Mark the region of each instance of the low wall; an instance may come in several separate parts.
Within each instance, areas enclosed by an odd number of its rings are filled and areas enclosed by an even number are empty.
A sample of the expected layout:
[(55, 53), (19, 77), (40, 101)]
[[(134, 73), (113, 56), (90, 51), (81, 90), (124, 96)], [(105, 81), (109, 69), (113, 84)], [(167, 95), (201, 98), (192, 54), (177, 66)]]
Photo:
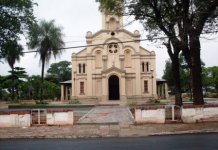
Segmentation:
[(218, 121), (218, 105), (202, 105), (198, 106), (183, 106), (182, 110), (181, 111), (181, 118), (184, 123), (188, 123), (205, 122)]
[(64, 111), (66, 112), (62, 111), (57, 112), (55, 111), (48, 111), (46, 116), (47, 120), (47, 125), (73, 125), (74, 121), (74, 116), (73, 111)]
[[(0, 127), (30, 127), (32, 122), (32, 120), (31, 111), (19, 111), (17, 112), (0, 112)], [(74, 114), (72, 110), (68, 110), (65, 109), (61, 110), (47, 110), (46, 119), (46, 124), (49, 125), (73, 125), (74, 121)]]
[(0, 113), (0, 127), (28, 127), (30, 126), (31, 118), (29, 112), (14, 112), (12, 113)]
[(136, 124), (145, 123), (165, 123), (165, 110), (164, 106), (144, 106), (146, 107), (141, 107), (135, 108), (135, 122)]

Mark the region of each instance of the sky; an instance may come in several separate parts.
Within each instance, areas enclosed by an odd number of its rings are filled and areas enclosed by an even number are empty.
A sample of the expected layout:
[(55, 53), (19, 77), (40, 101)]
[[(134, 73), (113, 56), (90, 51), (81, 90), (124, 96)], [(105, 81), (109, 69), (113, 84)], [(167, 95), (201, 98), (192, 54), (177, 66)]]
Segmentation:
[[(88, 30), (94, 33), (101, 29), (101, 14), (98, 8), (99, 4), (95, 2), (97, 0), (33, 0), (39, 5), (34, 7), (34, 13), (38, 21), (43, 19), (48, 21), (54, 19), (56, 25), (60, 26), (63, 28), (65, 47), (69, 47), (76, 46), (86, 45), (86, 41), (85, 37)], [(217, 60), (218, 52), (218, 35), (203, 35), (201, 39), (201, 58), (205, 63), (207, 67), (214, 66), (218, 66), (218, 58)], [(156, 63), (157, 77), (161, 79), (165, 65), (165, 61), (169, 58), (166, 48), (159, 43), (157, 43), (146, 41), (141, 42), (141, 46), (151, 51), (155, 51), (156, 55)], [(34, 53), (29, 53), (20, 58), (22, 59), (14, 65), (16, 66), (23, 67), (29, 75), (39, 75), (41, 72), (41, 66), (39, 62), (39, 57)], [(124, 18), (125, 29), (126, 29), (132, 32), (136, 30), (140, 31), (142, 39), (146, 38), (147, 32), (146, 33), (140, 23), (136, 22), (129, 25), (129, 22), (133, 20), (130, 18)], [(49, 68), (49, 64), (65, 60), (71, 61), (71, 55), (73, 52), (77, 52), (82, 49), (68, 49), (63, 51), (61, 56), (55, 59), (52, 58), (49, 63), (46, 67), (45, 72)], [(2, 63), (0, 61), (0, 75), (7, 75), (10, 68), (6, 62)], [(25, 38), (22, 38), (21, 42), (24, 47), (24, 51), (28, 51)]]

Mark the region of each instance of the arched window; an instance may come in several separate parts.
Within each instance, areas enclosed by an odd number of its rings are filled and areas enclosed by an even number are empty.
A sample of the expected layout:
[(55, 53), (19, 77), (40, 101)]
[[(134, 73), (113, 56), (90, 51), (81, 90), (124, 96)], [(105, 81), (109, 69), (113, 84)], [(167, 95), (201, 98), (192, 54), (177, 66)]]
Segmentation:
[(131, 51), (130, 50), (126, 50), (125, 53), (125, 67), (131, 67), (132, 63), (131, 56)]

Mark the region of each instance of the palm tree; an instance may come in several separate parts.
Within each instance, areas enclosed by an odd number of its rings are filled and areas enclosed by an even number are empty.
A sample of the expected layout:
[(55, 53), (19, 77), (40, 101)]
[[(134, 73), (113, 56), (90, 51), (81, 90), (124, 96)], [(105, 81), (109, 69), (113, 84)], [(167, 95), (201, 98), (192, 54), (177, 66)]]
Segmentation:
[(12, 40), (14, 41), (9, 41), (1, 48), (4, 50), (4, 54), (3, 57), (8, 63), (11, 69), (12, 81), (13, 85), (12, 83), (12, 100), (14, 100), (15, 96), (15, 90), (14, 92), (15, 87), (15, 83), (14, 70), (14, 65), (16, 61), (20, 61), (20, 56), (23, 56), (23, 50), (22, 46), (18, 44), (16, 40)]
[(52, 20), (48, 22), (44, 20), (43, 20), (38, 24), (34, 25), (29, 33), (29, 41), (27, 44), (30, 49), (34, 49), (39, 53), (40, 57), (40, 61), (42, 64), (41, 78), (40, 97), (40, 101), (44, 100), (43, 99), (43, 88), (42, 88), (44, 80), (44, 71), (45, 63), (48, 63), (53, 54), (54, 58), (55, 57), (61, 54), (60, 47), (61, 49), (64, 45), (63, 39), (62, 28), (55, 25), (55, 21), (53, 20)]

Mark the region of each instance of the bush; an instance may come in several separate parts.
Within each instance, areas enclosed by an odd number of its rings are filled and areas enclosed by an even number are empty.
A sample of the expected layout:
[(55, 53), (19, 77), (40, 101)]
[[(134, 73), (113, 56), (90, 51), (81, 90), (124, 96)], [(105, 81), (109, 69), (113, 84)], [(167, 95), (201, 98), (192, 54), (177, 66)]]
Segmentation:
[(206, 97), (211, 98), (218, 98), (218, 93), (214, 93), (208, 92), (206, 95)]

